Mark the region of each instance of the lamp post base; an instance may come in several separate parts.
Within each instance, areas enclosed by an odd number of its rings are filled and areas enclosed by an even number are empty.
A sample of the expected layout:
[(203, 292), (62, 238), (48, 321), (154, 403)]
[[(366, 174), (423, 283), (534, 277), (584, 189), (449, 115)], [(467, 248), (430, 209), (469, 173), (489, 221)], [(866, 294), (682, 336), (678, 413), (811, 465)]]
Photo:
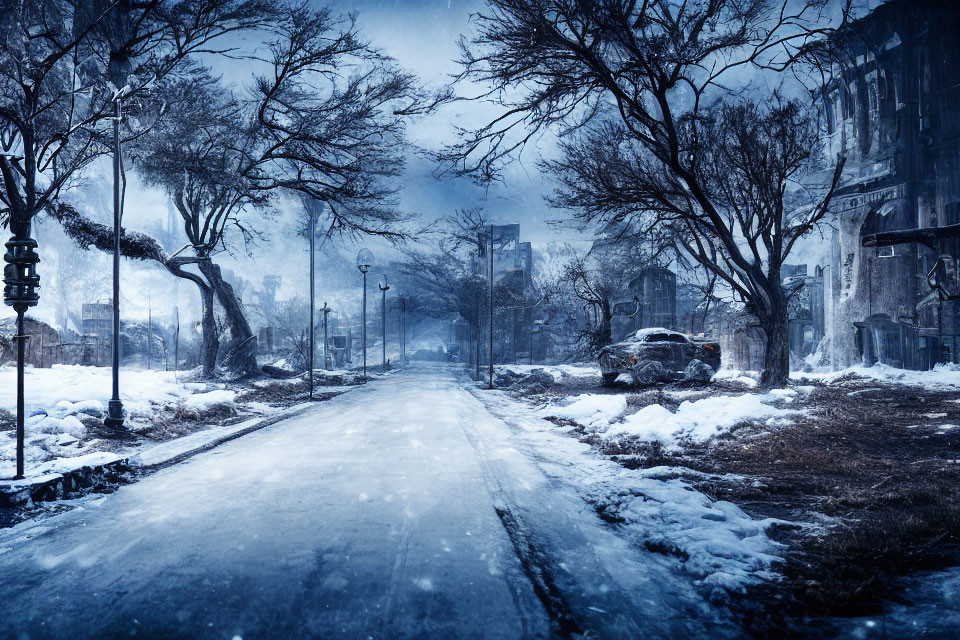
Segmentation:
[(108, 404), (108, 415), (104, 420), (104, 424), (109, 427), (121, 427), (124, 422), (122, 401), (118, 400), (110, 400)]

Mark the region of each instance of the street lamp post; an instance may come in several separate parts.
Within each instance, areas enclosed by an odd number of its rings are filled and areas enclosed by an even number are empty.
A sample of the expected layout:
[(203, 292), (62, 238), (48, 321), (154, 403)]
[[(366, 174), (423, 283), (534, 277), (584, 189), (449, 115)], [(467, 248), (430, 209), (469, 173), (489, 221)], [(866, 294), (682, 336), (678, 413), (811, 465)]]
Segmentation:
[(323, 329), (324, 333), (323, 338), (323, 368), (327, 370), (330, 369), (330, 365), (328, 351), (328, 315), (332, 310), (325, 301), (322, 309), (323, 317)]
[(16, 444), (16, 479), (24, 478), (24, 445), (25, 433), (24, 384), (25, 342), (27, 338), (24, 328), (24, 315), (28, 308), (37, 305), (39, 297), (35, 290), (39, 287), (39, 277), (36, 273), (36, 265), (40, 260), (36, 252), (37, 242), (30, 237), (30, 225), (10, 223), (15, 235), (5, 244), (7, 251), (3, 257), (7, 264), (4, 268), (4, 302), (9, 306), (13, 307), (17, 314), (17, 334), (15, 338), (17, 345), (17, 421)]
[(386, 291), (390, 289), (386, 275), (384, 274), (382, 283), (378, 283), (378, 286), (382, 293), (381, 323), (382, 325), (382, 367), (385, 371), (387, 367), (386, 350), (386, 308), (385, 301)]
[(494, 389), (494, 345), (493, 336), (494, 312), (494, 226), (490, 224), (489, 263), (490, 270), (489, 275), (489, 378), (488, 389)]
[(308, 204), (309, 215), (310, 217), (308, 234), (309, 232), (310, 269), (309, 282), (310, 299), (309, 304), (309, 352), (308, 357), (309, 395), (309, 399), (313, 400), (314, 388), (314, 363), (315, 341), (314, 329), (315, 307), (315, 230), (317, 217), (316, 206), (316, 201), (312, 200)]
[(374, 260), (372, 252), (368, 249), (364, 248), (359, 251), (356, 262), (357, 267), (363, 275), (362, 312), (361, 322), (363, 367), (363, 380), (366, 381), (366, 374), (367, 322), (366, 323), (367, 294), (366, 275), (372, 265)]
[(406, 366), (405, 344), (406, 338), (406, 297), (402, 295), (400, 297), (401, 321), (401, 365)]
[(481, 379), (481, 356), (482, 324), (480, 300), (480, 296), (476, 296), (476, 327), (474, 344), (475, 346), (475, 374), (474, 379), (479, 382)]
[(122, 99), (131, 65), (128, 59), (121, 56), (111, 58), (109, 72), (116, 91), (114, 98), (115, 114), (113, 121), (114, 145), (113, 171), (114, 185), (114, 221), (113, 256), (113, 307), (112, 330), (112, 396), (108, 404), (108, 414), (104, 421), (106, 426), (116, 428), (123, 425), (123, 406), (119, 396), (119, 374), (120, 322), (119, 304), (120, 296), (120, 241), (122, 210), (121, 183), (122, 177), (122, 154), (120, 135), (120, 127), (122, 116)]

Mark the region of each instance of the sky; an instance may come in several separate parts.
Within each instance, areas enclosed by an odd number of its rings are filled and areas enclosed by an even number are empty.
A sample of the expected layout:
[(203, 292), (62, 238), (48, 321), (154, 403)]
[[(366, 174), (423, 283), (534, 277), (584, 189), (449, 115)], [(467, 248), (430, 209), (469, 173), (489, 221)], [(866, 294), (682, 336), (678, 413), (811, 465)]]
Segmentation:
[[(471, 14), (483, 8), (483, 0), (339, 0), (332, 6), (345, 11), (357, 11), (365, 36), (434, 88), (447, 83), (458, 70), (458, 37), (471, 31)], [(546, 222), (559, 217), (542, 199), (551, 190), (537, 169), (536, 150), (523, 155), (518, 164), (508, 169), (503, 183), (484, 188), (474, 185), (470, 180), (435, 176), (435, 167), (428, 159), (411, 155), (402, 195), (403, 207), (429, 218), (451, 215), (458, 208), (481, 206), (495, 223), (506, 224), (520, 222), (523, 239), (541, 247), (560, 237)], [(428, 148), (435, 148), (453, 140), (453, 123), (476, 126), (494, 111), (479, 104), (457, 103), (443, 107), (437, 114), (413, 125), (410, 131), (413, 141)], [(464, 86), (461, 91), (468, 95), (474, 87)]]

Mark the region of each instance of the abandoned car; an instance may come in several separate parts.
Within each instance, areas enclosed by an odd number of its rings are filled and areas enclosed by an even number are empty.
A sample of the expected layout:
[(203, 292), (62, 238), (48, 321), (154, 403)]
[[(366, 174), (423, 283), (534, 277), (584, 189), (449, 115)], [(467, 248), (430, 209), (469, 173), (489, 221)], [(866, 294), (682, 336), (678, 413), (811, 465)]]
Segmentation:
[(612, 384), (620, 374), (629, 373), (637, 385), (687, 378), (707, 381), (720, 366), (720, 346), (717, 342), (696, 340), (680, 332), (662, 328), (647, 328), (632, 333), (622, 341), (603, 348), (598, 356), (604, 385)]

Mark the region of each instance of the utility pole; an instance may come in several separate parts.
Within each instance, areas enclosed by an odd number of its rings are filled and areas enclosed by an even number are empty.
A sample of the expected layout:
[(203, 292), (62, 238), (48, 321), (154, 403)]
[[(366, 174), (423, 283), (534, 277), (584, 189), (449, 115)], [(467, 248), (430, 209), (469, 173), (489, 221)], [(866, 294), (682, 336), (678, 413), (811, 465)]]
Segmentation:
[(406, 338), (406, 296), (400, 296), (401, 314), (401, 365), (405, 366), (406, 364), (405, 346)]
[(178, 306), (175, 306), (175, 322), (174, 345), (174, 367), (175, 381), (177, 381), (177, 376), (179, 361), (179, 336), (180, 332), (179, 311)]
[(482, 338), (482, 331), (481, 327), (482, 321), (481, 314), (480, 299), (477, 295), (476, 302), (476, 325), (474, 342), (475, 352), (475, 380), (479, 381), (481, 379), (480, 360), (481, 349), (480, 345)]
[(386, 307), (385, 303), (386, 291), (390, 289), (386, 275), (384, 274), (382, 283), (378, 283), (378, 286), (382, 293), (381, 323), (382, 325), (382, 367), (385, 371), (387, 367), (386, 350)]
[(148, 349), (147, 360), (148, 370), (151, 370), (152, 342), (152, 307), (151, 298), (148, 293)]

